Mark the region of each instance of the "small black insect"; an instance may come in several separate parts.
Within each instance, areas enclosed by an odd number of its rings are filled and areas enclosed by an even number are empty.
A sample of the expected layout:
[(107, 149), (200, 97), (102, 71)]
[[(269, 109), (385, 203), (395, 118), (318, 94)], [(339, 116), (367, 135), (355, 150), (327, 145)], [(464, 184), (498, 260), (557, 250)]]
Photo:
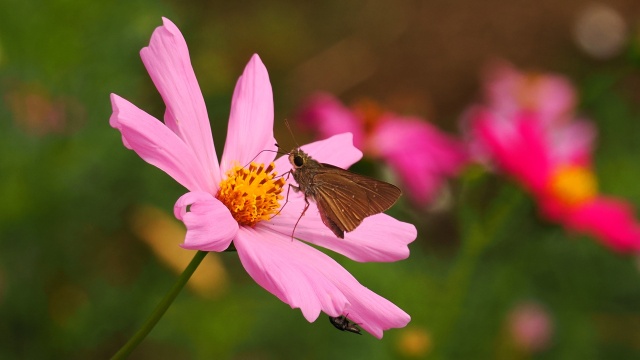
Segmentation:
[(347, 331), (361, 335), (361, 329), (357, 325), (357, 324), (349, 320), (346, 316), (332, 317), (330, 316), (329, 318), (332, 325), (336, 328), (342, 331)]

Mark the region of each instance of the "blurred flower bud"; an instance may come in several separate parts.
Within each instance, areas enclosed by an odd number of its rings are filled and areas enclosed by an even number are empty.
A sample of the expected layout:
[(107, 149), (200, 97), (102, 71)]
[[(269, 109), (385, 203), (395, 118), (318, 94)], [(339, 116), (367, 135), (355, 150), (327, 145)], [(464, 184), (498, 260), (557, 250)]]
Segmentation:
[(508, 328), (515, 345), (522, 350), (529, 352), (535, 352), (543, 350), (548, 347), (553, 331), (552, 321), (547, 311), (540, 305), (534, 302), (524, 302), (519, 304), (510, 312), (508, 320)]

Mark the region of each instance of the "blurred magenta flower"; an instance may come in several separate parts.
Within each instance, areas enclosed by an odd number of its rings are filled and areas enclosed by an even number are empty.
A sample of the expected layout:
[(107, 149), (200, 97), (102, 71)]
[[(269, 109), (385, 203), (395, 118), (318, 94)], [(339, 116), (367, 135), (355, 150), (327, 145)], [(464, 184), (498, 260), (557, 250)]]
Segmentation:
[[(491, 161), (501, 170), (513, 177), (535, 196), (540, 206), (542, 215), (548, 219), (562, 224), (571, 230), (591, 235), (599, 239), (606, 245), (618, 251), (637, 251), (640, 247), (640, 226), (635, 219), (631, 206), (624, 201), (600, 195), (597, 188), (597, 181), (592, 168), (591, 155), (596, 132), (591, 123), (575, 119), (572, 115), (575, 96), (567, 81), (556, 76), (536, 75), (536, 82), (531, 83), (525, 75), (515, 73), (515, 70), (500, 67), (495, 70), (493, 82), (487, 83), (488, 105), (472, 107), (466, 115), (472, 156), (481, 161)], [(526, 101), (508, 91), (495, 91), (499, 89), (519, 89), (519, 94), (529, 94)], [(557, 98), (551, 94), (561, 94)]]
[[(176, 201), (175, 216), (183, 222), (188, 230), (182, 248), (222, 252), (233, 244), (245, 269), (256, 282), (293, 308), (300, 308), (307, 321), (314, 321), (322, 311), (333, 317), (345, 315), (376, 337), (382, 338), (383, 330), (405, 326), (410, 321), (410, 316), (390, 302), (363, 286), (333, 259), (305, 243), (291, 238), (292, 229), (304, 206), (303, 194), (289, 193), (287, 206), (276, 216), (282, 198), (281, 191), (286, 185), (284, 178), (275, 176), (291, 170), (287, 156), (274, 160), (276, 153), (262, 150), (276, 150), (273, 134), (273, 105), (272, 90), (266, 69), (258, 56), (253, 56), (239, 79), (233, 95), (226, 143), (220, 164), (217, 159), (204, 100), (191, 65), (186, 43), (178, 28), (170, 21), (164, 18), (164, 25), (155, 30), (149, 46), (141, 50), (142, 60), (167, 107), (164, 118), (164, 124), (117, 95), (111, 94), (113, 112), (109, 124), (120, 131), (125, 146), (135, 151), (142, 159), (164, 171), (190, 191)], [(297, 225), (296, 235), (309, 242), (335, 251), (357, 261), (394, 261), (406, 258), (410, 254), (407, 245), (416, 238), (416, 227), (382, 214), (369, 217), (354, 231), (339, 239), (323, 224), (317, 211), (309, 210)], [(361, 152), (353, 147), (351, 134), (343, 134), (303, 146), (304, 151), (320, 161), (343, 167), (349, 166), (361, 157)]]
[(508, 319), (508, 325), (512, 339), (518, 348), (530, 353), (540, 351), (546, 349), (549, 345), (553, 332), (553, 325), (552, 320), (546, 309), (537, 303), (533, 302), (523, 302), (511, 310)]
[(383, 111), (372, 101), (363, 101), (354, 105), (352, 109), (346, 107), (330, 94), (317, 94), (308, 100), (298, 117), (302, 126), (314, 131), (322, 138), (345, 132), (351, 132), (354, 137), (354, 145), (370, 156), (381, 159), (392, 169), (407, 190), (411, 199), (418, 205), (426, 205), (431, 201), (441, 187), (445, 177), (455, 177), (468, 160), (462, 143), (439, 130), (434, 126), (416, 117), (406, 117)]

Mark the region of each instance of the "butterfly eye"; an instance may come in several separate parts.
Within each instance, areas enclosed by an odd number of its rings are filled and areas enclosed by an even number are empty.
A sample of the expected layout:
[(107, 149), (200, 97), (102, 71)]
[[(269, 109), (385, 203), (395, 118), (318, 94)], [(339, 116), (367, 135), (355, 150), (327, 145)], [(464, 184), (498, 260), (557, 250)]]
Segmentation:
[(301, 167), (304, 163), (303, 157), (296, 155), (293, 160), (295, 166), (297, 167)]

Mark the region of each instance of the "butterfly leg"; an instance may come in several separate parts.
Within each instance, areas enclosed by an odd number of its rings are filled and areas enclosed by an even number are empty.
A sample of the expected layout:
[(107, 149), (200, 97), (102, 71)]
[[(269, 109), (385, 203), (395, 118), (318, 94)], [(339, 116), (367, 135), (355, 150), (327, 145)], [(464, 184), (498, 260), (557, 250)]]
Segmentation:
[[(295, 230), (299, 222), (306, 212), (310, 205), (308, 201), (306, 195), (304, 199), (305, 201), (305, 206), (301, 214), (296, 222), (292, 231), (291, 237), (293, 242)], [(300, 189), (294, 186), (290, 186), (293, 187), (296, 192), (300, 190)]]
[(275, 216), (279, 215), (287, 204), (288, 203), (289, 191), (293, 188), (295, 193), (299, 191), (299, 188), (293, 185), (289, 184), (289, 187), (287, 188), (287, 192), (285, 200), (285, 202), (281, 208), (279, 209), (277, 213), (272, 216), (269, 220), (274, 218)]

